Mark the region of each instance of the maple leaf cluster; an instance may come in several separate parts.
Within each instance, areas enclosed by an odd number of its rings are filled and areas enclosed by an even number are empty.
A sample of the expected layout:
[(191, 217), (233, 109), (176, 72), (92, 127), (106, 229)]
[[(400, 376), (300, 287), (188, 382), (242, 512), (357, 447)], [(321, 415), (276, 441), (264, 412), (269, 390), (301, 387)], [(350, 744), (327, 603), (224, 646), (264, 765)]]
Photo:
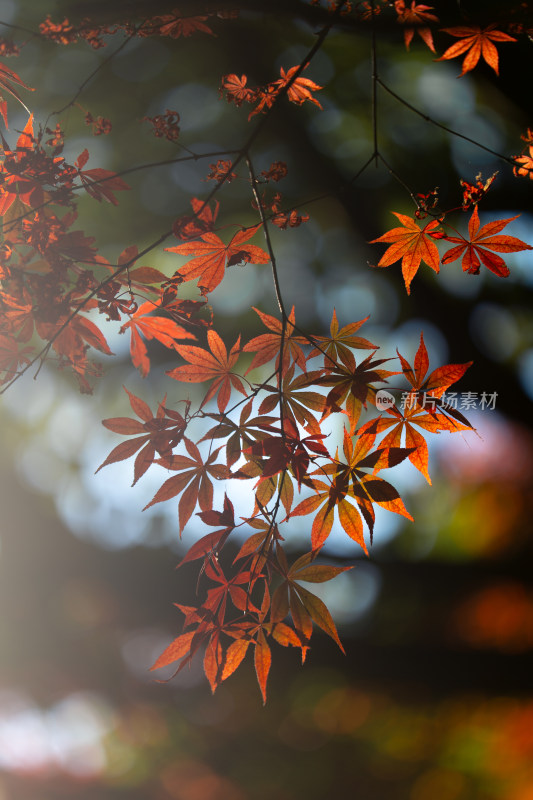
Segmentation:
[(112, 124), (110, 120), (101, 116), (94, 118), (91, 112), (87, 111), (85, 115), (85, 124), (91, 126), (93, 135), (97, 136), (102, 135), (108, 135), (112, 129)]
[[(266, 212), (267, 208), (270, 212), (268, 220), (282, 230), (289, 228), (299, 227), (303, 223), (309, 221), (309, 215), (304, 213), (299, 215), (297, 208), (293, 208), (286, 211), (282, 210), (282, 192), (276, 191), (268, 198), (268, 191), (262, 191), (259, 198), (259, 203), (255, 198), (252, 202), (252, 207), (258, 211), (261, 206)], [(273, 179), (276, 183), (287, 175), (287, 166), (282, 162), (276, 162), (267, 170), (263, 170), (261, 174), (266, 183)]]
[[(199, 561), (203, 600), (194, 608), (177, 605), (185, 615), (183, 630), (154, 663), (153, 670), (175, 663), (179, 672), (201, 650), (204, 668), (213, 690), (236, 670), (249, 648), (253, 649), (257, 679), (265, 700), (272, 642), (299, 648), (304, 661), (315, 624), (328, 634), (342, 648), (335, 625), (325, 603), (300, 582), (325, 582), (348, 568), (315, 563), (333, 528), (335, 518), (348, 537), (368, 553), (364, 528), (372, 543), (376, 505), (412, 520), (396, 488), (378, 473), (408, 459), (429, 480), (426, 434), (470, 429), (467, 419), (440, 399), (445, 391), (462, 376), (470, 364), (446, 365), (428, 374), (429, 361), (422, 335), (413, 366), (399, 353), (401, 371), (383, 369), (386, 359), (375, 358), (376, 346), (358, 334), (365, 320), (340, 327), (334, 311), (328, 336), (308, 337), (297, 332), (294, 311), (284, 320), (255, 309), (267, 331), (242, 345), (239, 336), (229, 351), (216, 330), (208, 328), (205, 344), (174, 346), (186, 363), (167, 372), (176, 381), (208, 384), (195, 413), (188, 403), (183, 415), (169, 410), (164, 398), (155, 415), (141, 399), (128, 392), (133, 411), (140, 419), (116, 418), (103, 421), (109, 430), (132, 437), (115, 447), (100, 467), (135, 456), (134, 483), (155, 463), (171, 472), (145, 508), (177, 498), (180, 534), (196, 512), (202, 523), (216, 528), (192, 545), (180, 564)], [(360, 426), (362, 412), (374, 407), (378, 386), (397, 374), (405, 376), (413, 401), (405, 412), (394, 406)], [(222, 481), (230, 488), (232, 481), (254, 481), (253, 508), (238, 520), (227, 492), (220, 512), (213, 508), (214, 483)], [(290, 565), (280, 529), (283, 521), (304, 516), (310, 516), (310, 551)], [(322, 423), (334, 414), (345, 420), (342, 455), (327, 448)], [(250, 531), (232, 562), (227, 559), (225, 547), (232, 534), (240, 528)], [(196, 443), (187, 434), (190, 424), (199, 418), (215, 422)], [(246, 375), (266, 368), (273, 377), (251, 384)], [(245, 374), (239, 371), (238, 363), (243, 354), (254, 354)], [(373, 351), (357, 362), (354, 353), (359, 350)], [(245, 398), (232, 402), (235, 392)], [(279, 520), (280, 507), (286, 516)], [(216, 398), (216, 410), (209, 410)]]
[(153, 127), (153, 133), (155, 137), (159, 138), (163, 137), (172, 142), (177, 142), (180, 134), (179, 122), (180, 118), (178, 112), (167, 109), (165, 114), (160, 114), (153, 117), (143, 117), (141, 121), (147, 121), (151, 123)]
[(173, 39), (183, 37), (187, 38), (198, 32), (215, 35), (210, 27), (206, 24), (206, 20), (215, 14), (211, 13), (203, 16), (192, 16), (183, 13), (178, 9), (174, 9), (171, 13), (145, 18), (138, 24), (131, 20), (109, 24), (94, 24), (90, 19), (86, 18), (78, 25), (72, 24), (66, 16), (62, 22), (53, 22), (49, 14), (39, 26), (40, 32), (43, 37), (61, 45), (67, 45), (75, 43), (80, 40), (85, 40), (95, 49), (105, 47), (107, 43), (106, 38), (122, 32), (129, 36), (144, 38), (154, 36), (167, 37)]
[[(111, 265), (97, 253), (93, 239), (79, 230), (71, 230), (77, 219), (75, 208), (76, 191), (83, 188), (92, 198), (118, 204), (115, 192), (129, 189), (128, 185), (112, 171), (101, 169), (84, 169), (90, 156), (86, 149), (72, 166), (62, 157), (63, 139), (60, 129), (35, 131), (31, 115), (13, 150), (4, 144), (1, 164), (0, 207), (4, 233), (0, 267), (2, 286), (0, 293), (0, 327), (7, 356), (0, 365), (0, 383), (10, 383), (37, 352), (35, 337), (46, 343), (46, 351), (53, 350), (61, 367), (69, 366), (77, 376), (83, 391), (91, 391), (88, 377), (100, 375), (100, 366), (88, 360), (87, 351), (91, 347), (107, 355), (112, 355), (104, 335), (92, 320), (77, 312), (90, 311), (97, 306), (96, 294), (99, 284), (90, 266), (110, 271)], [(45, 134), (52, 136), (47, 142), (42, 142)]]
[[(449, 60), (464, 55), (460, 78), (475, 68), (481, 58), (499, 75), (499, 56), (495, 43), (516, 42), (516, 37), (498, 29), (497, 24), (489, 24), (483, 28), (478, 25), (461, 25), (439, 30), (457, 39), (456, 43), (450, 46), (437, 61)], [(393, 4), (397, 22), (402, 26), (405, 45), (408, 50), (416, 32), (431, 51), (436, 53), (431, 25), (439, 22), (439, 18), (433, 13), (434, 7), (418, 3), (414, 0), (409, 3), (404, 0), (396, 0), (392, 3), (376, 0), (373, 7), (368, 3), (362, 3), (359, 15), (364, 20), (370, 20)], [(526, 32), (522, 27), (510, 23), (508, 28), (514, 32)]]
[(20, 46), (18, 45), (11, 39), (3, 37), (0, 37), (0, 56), (4, 57), (17, 56), (20, 54)]
[[(477, 203), (489, 189), (495, 176), (483, 183), (479, 175), (474, 185), (462, 180), (464, 211), (473, 203), (474, 207), (468, 226), (468, 239), (460, 234), (454, 235), (446, 232), (445, 213), (433, 218), (421, 229), (416, 220), (403, 214), (392, 212), (402, 225), (392, 229), (370, 243), (382, 242), (389, 245), (376, 267), (388, 267), (401, 259), (402, 273), (408, 295), (412, 281), (422, 263), (426, 264), (437, 274), (442, 266), (462, 258), (461, 263), (463, 271), (478, 276), (482, 264), (499, 277), (509, 277), (510, 271), (504, 260), (496, 253), (510, 253), (533, 249), (530, 245), (515, 237), (499, 233), (518, 216), (486, 223), (481, 228)], [(457, 244), (441, 256), (435, 242), (440, 240)], [(419, 195), (422, 199), (419, 207), (425, 217), (428, 209), (425, 195)], [(420, 211), (415, 216), (420, 217)]]
[(239, 106), (244, 102), (258, 104), (247, 117), (250, 121), (257, 113), (265, 112), (271, 108), (279, 95), (284, 91), (291, 102), (301, 105), (306, 101), (310, 101), (320, 108), (322, 107), (318, 100), (313, 96), (312, 92), (317, 91), (323, 88), (311, 80), (300, 75), (302, 68), (299, 64), (286, 71), (281, 66), (279, 79), (262, 87), (251, 88), (247, 85), (248, 80), (246, 75), (239, 76), (235, 74), (230, 74), (223, 76), (220, 91), (221, 95), (225, 94), (227, 101)]
[(431, 30), (427, 25), (428, 22), (438, 22), (438, 18), (434, 14), (430, 13), (433, 9), (429, 6), (418, 4), (413, 0), (409, 8), (403, 0), (395, 0), (394, 7), (398, 16), (397, 19), (398, 23), (404, 26), (404, 38), (407, 50), (412, 41), (416, 31), (431, 51), (435, 51)]
[(105, 36), (115, 34), (123, 26), (115, 25), (93, 25), (89, 19), (85, 19), (77, 26), (73, 24), (65, 17), (62, 22), (53, 22), (49, 14), (44, 21), (39, 25), (40, 32), (43, 37), (61, 45), (67, 45), (75, 43), (81, 39), (89, 43), (93, 49), (100, 49), (106, 45)]

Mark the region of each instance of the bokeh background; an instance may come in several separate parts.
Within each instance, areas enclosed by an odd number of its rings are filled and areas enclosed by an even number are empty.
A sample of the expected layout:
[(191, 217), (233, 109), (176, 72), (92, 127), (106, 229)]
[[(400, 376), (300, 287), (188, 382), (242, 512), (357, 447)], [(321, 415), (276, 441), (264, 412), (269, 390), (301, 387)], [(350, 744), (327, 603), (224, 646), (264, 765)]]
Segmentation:
[[(407, 298), (399, 269), (372, 270), (382, 251), (366, 243), (394, 225), (390, 210), (413, 213), (408, 192), (384, 169), (369, 168), (356, 182), (349, 182), (372, 152), (370, 39), (346, 20), (328, 39), (305, 74), (325, 88), (317, 96), (324, 108), (284, 106), (275, 113), (253, 147), (258, 172), (277, 160), (287, 160), (290, 175), (278, 186), (286, 202), (311, 215), (305, 226), (272, 233), (285, 301), (308, 331), (326, 333), (334, 306), (342, 325), (371, 315), (362, 332), (392, 357), (396, 349), (412, 359), (423, 329), (432, 364), (475, 361), (457, 390), (497, 395), (495, 409), (469, 413), (478, 433), (433, 437), (430, 459), (431, 488), (410, 464), (391, 475), (416, 523), (380, 513), (369, 559), (335, 530), (323, 555), (332, 562), (355, 565), (325, 588), (324, 595), (338, 624), (347, 656), (319, 632), (303, 668), (296, 654), (277, 647), (264, 708), (250, 661), (212, 695), (199, 663), (167, 683), (156, 682), (148, 667), (179, 630), (181, 617), (173, 606), (194, 592), (194, 573), (174, 566), (200, 531), (192, 520), (179, 542), (176, 502), (141, 511), (165, 476), (148, 473), (133, 491), (131, 463), (93, 473), (118, 440), (100, 425), (101, 418), (130, 414), (123, 384), (154, 406), (168, 390), (170, 403), (179, 409), (180, 387), (165, 377), (169, 353), (151, 347), (152, 373), (144, 382), (130, 365), (127, 338), (111, 323), (105, 331), (115, 356), (92, 396), (80, 395), (74, 381), (50, 365), (18, 382), (3, 396), (0, 411), (0, 800), (119, 800), (277, 800), (316, 799), (342, 794), (368, 800), (533, 800), (533, 635), (532, 538), (533, 259), (527, 252), (508, 256), (510, 278), (464, 275), (456, 262), (435, 275), (423, 265)], [(120, 170), (184, 155), (183, 145), (198, 153), (240, 147), (251, 130), (247, 108), (237, 109), (218, 96), (221, 75), (246, 73), (252, 86), (268, 82), (301, 59), (316, 40), (316, 13), (296, 2), (297, 15), (243, 9), (237, 20), (212, 19), (214, 36), (133, 40), (104, 65), (123, 39), (110, 36), (106, 47), (95, 51), (85, 41), (65, 48), (34, 36), (47, 13), (56, 21), (83, 13), (76, 3), (0, 0), (1, 33), (22, 47), (19, 56), (6, 61), (36, 92), (23, 94), (39, 123), (68, 103), (99, 64), (103, 66), (59, 119), (66, 135), (66, 155), (72, 162), (87, 146), (92, 167)], [(532, 96), (523, 83), (531, 68), (531, 41), (501, 45), (501, 79), (484, 66), (458, 81), (459, 62), (436, 63), (419, 39), (406, 54), (400, 30), (391, 24), (379, 39), (379, 72), (394, 90), (430, 117), (508, 156), (522, 152), (520, 137), (533, 122)], [(494, 156), (425, 122), (382, 91), (379, 95), (379, 148), (412, 191), (428, 192), (438, 185), (443, 207), (461, 204), (459, 181), (499, 174), (481, 209), (481, 221), (520, 214), (508, 232), (532, 243), (531, 183)], [(112, 262), (128, 244), (148, 245), (209, 190), (206, 160), (139, 170), (126, 177), (133, 191), (120, 193), (118, 209), (81, 197), (79, 224)], [(276, 313), (268, 265), (233, 266), (211, 298), (217, 327), (228, 343), (260, 333), (252, 305)], [(246, 175), (219, 193), (223, 223), (254, 224)], [(179, 145), (155, 139), (142, 119), (169, 108), (180, 113)], [(86, 111), (112, 119), (113, 134), (95, 138), (83, 121)], [(170, 274), (182, 263), (175, 255), (156, 251), (145, 262)], [(309, 533), (305, 517), (292, 523), (290, 547), (304, 550)], [(27, 116), (10, 100), (10, 145)], [(120, 5), (94, 3), (93, 13), (109, 20)], [(450, 3), (434, 3), (443, 25), (452, 24)], [(436, 34), (439, 55), (450, 43), (450, 36)], [(165, 13), (168, 3), (149, 3), (150, 13)], [(243, 510), (249, 497), (229, 494)]]

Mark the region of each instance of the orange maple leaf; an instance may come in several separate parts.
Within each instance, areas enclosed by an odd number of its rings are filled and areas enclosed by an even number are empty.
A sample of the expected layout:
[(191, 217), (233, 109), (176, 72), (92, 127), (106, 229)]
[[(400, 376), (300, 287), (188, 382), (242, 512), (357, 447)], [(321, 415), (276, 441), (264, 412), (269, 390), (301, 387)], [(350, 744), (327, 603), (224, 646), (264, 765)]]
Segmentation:
[(223, 413), (229, 402), (232, 386), (246, 396), (241, 380), (231, 371), (237, 361), (240, 350), (240, 335), (228, 355), (226, 347), (220, 336), (211, 328), (207, 334), (210, 353), (201, 347), (189, 346), (175, 346), (177, 351), (189, 364), (181, 366), (167, 372), (170, 377), (180, 381), (193, 382), (213, 381), (200, 406), (204, 406), (218, 391), (217, 403), (220, 413)]
[[(293, 79), (293, 77), (300, 68), (300, 65), (296, 65), (285, 72), (284, 68), (280, 68), (280, 72), (281, 78), (269, 84), (263, 89), (256, 89), (254, 93), (245, 99), (250, 102), (254, 102), (259, 101), (257, 107), (248, 115), (248, 120), (265, 109), (271, 108), (282, 90), (285, 87), (292, 81), (287, 90), (287, 98), (292, 102), (300, 105), (309, 100), (322, 109), (320, 103), (312, 96), (312, 92), (320, 90), (323, 88), (311, 80), (300, 76)], [(234, 93), (231, 97), (228, 90), (228, 100), (233, 99)], [(227, 76), (235, 79), (238, 76)]]
[[(281, 644), (286, 645), (300, 646), (300, 642), (294, 631), (282, 623), (266, 622), (266, 617), (270, 608), (270, 594), (266, 585), (264, 597), (260, 610), (256, 609), (259, 618), (255, 622), (241, 621), (227, 627), (225, 632), (232, 637), (239, 637), (228, 647), (220, 680), (225, 680), (235, 671), (242, 661), (250, 644), (254, 643), (254, 661), (257, 679), (263, 699), (263, 704), (266, 704), (266, 686), (272, 660), (271, 651), (266, 639), (266, 635), (272, 635)], [(250, 608), (248, 599), (246, 609)]]
[(359, 437), (354, 445), (348, 432), (344, 428), (344, 442), (343, 447), (346, 463), (341, 462), (336, 459), (315, 471), (323, 475), (333, 476), (329, 483), (313, 478), (309, 483), (317, 493), (302, 500), (290, 513), (290, 517), (315, 514), (311, 530), (311, 542), (313, 551), (321, 550), (333, 527), (335, 507), (337, 510), (340, 524), (349, 537), (361, 546), (366, 554), (368, 553), (363, 533), (363, 517), (369, 527), (371, 544), (375, 519), (372, 504), (376, 503), (385, 509), (404, 516), (412, 521), (412, 517), (407, 511), (396, 489), (389, 483), (373, 474), (366, 473), (364, 469), (371, 468), (375, 471), (399, 463), (409, 454), (410, 450), (398, 448), (396, 453), (390, 454), (388, 449), (381, 448), (370, 453), (376, 435)]
[(414, 393), (429, 393), (436, 398), (440, 398), (445, 390), (460, 379), (473, 362), (469, 362), (462, 364), (451, 364), (440, 367), (434, 370), (426, 377), (429, 367), (429, 359), (422, 332), (420, 338), (420, 344), (411, 367), (404, 357), (397, 351), (398, 356), (401, 362), (403, 374), (413, 388)]
[(520, 168), (516, 165), (513, 169), (515, 176), (530, 177), (528, 178), (533, 179), (533, 145), (529, 145), (529, 155), (525, 155), (519, 156), (514, 159), (517, 164), (521, 164)]
[(375, 418), (366, 423), (357, 431), (358, 435), (381, 433), (389, 431), (379, 444), (381, 448), (395, 449), (401, 447), (402, 434), (405, 430), (405, 448), (411, 451), (408, 456), (409, 461), (423, 474), (427, 481), (431, 484), (428, 468), (428, 447), (424, 436), (417, 430), (415, 426), (419, 427), (430, 433), (450, 432), (469, 429), (469, 426), (437, 412), (431, 413), (421, 410), (417, 403), (412, 403), (401, 412), (396, 406), (388, 407), (387, 412), (388, 416)]
[[(330, 580), (353, 567), (339, 567), (314, 564), (315, 553), (311, 551), (298, 558), (289, 568), (281, 548), (278, 565), (283, 581), (276, 589), (272, 597), (271, 612), (271, 622), (278, 626), (290, 611), (299, 638), (297, 642), (293, 642), (293, 632), (283, 631), (285, 641), (279, 642), (285, 645), (291, 644), (302, 647), (302, 661), (304, 660), (312, 629), (312, 620), (324, 630), (338, 645), (344, 653), (335, 625), (327, 608), (316, 596), (304, 589), (299, 582), (322, 583)], [(273, 630), (276, 641), (280, 640)]]
[(438, 17), (428, 12), (433, 10), (433, 7), (419, 4), (412, 0), (410, 8), (407, 8), (404, 0), (396, 0), (394, 4), (395, 9), (398, 15), (398, 22), (404, 25), (404, 38), (407, 50), (408, 49), (416, 31), (431, 51), (435, 52), (431, 29), (423, 24), (426, 22), (439, 22)]
[(225, 268), (233, 263), (245, 262), (252, 263), (268, 263), (270, 259), (269, 255), (261, 248), (255, 245), (245, 244), (256, 232), (260, 225), (244, 230), (238, 231), (227, 245), (213, 232), (207, 232), (200, 237), (201, 241), (189, 242), (170, 248), (164, 248), (169, 252), (173, 252), (183, 255), (196, 256), (177, 272), (184, 281), (199, 279), (199, 287), (204, 296), (218, 286), (224, 277)]
[(507, 219), (494, 221), (486, 224), (480, 228), (478, 209), (476, 204), (469, 222), (469, 229), (470, 241), (461, 236), (457, 237), (447, 236), (445, 240), (459, 244), (447, 251), (442, 258), (442, 264), (449, 263), (457, 259), (462, 255), (462, 270), (471, 274), (479, 274), (481, 262), (498, 277), (507, 277), (510, 273), (509, 269), (502, 258), (491, 251), (507, 253), (533, 249), (533, 248), (518, 238), (506, 235), (496, 235), (510, 222), (516, 219), (519, 215)]
[(490, 67), (498, 74), (499, 59), (497, 49), (492, 42), (516, 42), (516, 38), (496, 29), (496, 25), (492, 24), (482, 30), (479, 26), (458, 26), (441, 30), (461, 40), (449, 47), (443, 55), (435, 61), (449, 60), (466, 53), (462, 67), (461, 77), (476, 66), (481, 55)]
[(439, 430), (454, 431), (472, 429), (471, 425), (461, 412), (441, 399), (446, 390), (460, 379), (473, 362), (469, 362), (462, 364), (450, 364), (442, 366), (434, 370), (426, 377), (429, 369), (429, 359), (421, 331), (420, 342), (412, 367), (406, 359), (396, 350), (402, 366), (403, 374), (412, 387), (406, 401), (406, 407), (428, 411), (439, 423)]
[(143, 303), (124, 325), (120, 329), (120, 333), (124, 333), (128, 327), (131, 331), (131, 341), (130, 345), (131, 357), (133, 365), (138, 368), (142, 377), (146, 377), (150, 369), (150, 363), (147, 353), (147, 349), (141, 335), (148, 339), (156, 339), (169, 349), (177, 349), (176, 339), (195, 339), (194, 335), (172, 320), (159, 316), (146, 316), (157, 307), (157, 302), (148, 301)]
[(389, 230), (382, 236), (369, 243), (382, 242), (391, 243), (376, 266), (385, 267), (389, 266), (401, 258), (402, 262), (402, 271), (408, 295), (410, 292), (410, 285), (422, 261), (427, 264), (438, 274), (440, 257), (436, 246), (432, 238), (432, 233), (439, 224), (437, 220), (431, 220), (422, 230), (411, 217), (395, 212), (391, 212), (399, 219), (403, 226)]
[[(322, 109), (322, 107), (318, 100), (312, 96), (311, 92), (320, 90), (323, 88), (311, 80), (300, 76), (298, 76), (292, 83), (287, 92), (287, 96), (290, 101), (299, 105), (303, 104), (307, 99)], [(281, 88), (287, 85), (295, 73), (300, 69), (299, 64), (289, 69), (286, 73), (282, 66), (280, 72), (281, 78), (274, 82), (274, 86)]]
[[(11, 168), (7, 169), (5, 159), (0, 165), (0, 173), (4, 173), (0, 188), (0, 215), (4, 216), (14, 202), (17, 197), (24, 203), (32, 207), (39, 207), (44, 202), (44, 193), (42, 183), (27, 173), (32, 171), (24, 169), (24, 163), (33, 149), (35, 140), (32, 113), (29, 117), (23, 130), (18, 138), (15, 152), (4, 149), (4, 156), (8, 155), (12, 157)], [(0, 98), (0, 114), (4, 115), (2, 102)], [(2, 82), (0, 77), (0, 87)]]
[(196, 632), (192, 630), (177, 636), (160, 655), (150, 669), (155, 670), (171, 664), (189, 654), (191, 648), (191, 644)]
[(222, 77), (221, 89), (220, 90), (221, 96), (225, 90), (228, 102), (234, 102), (237, 107), (241, 106), (243, 102), (253, 102), (255, 98), (256, 94), (255, 90), (247, 86), (247, 76), (243, 74), (240, 78), (235, 74), (229, 74)]

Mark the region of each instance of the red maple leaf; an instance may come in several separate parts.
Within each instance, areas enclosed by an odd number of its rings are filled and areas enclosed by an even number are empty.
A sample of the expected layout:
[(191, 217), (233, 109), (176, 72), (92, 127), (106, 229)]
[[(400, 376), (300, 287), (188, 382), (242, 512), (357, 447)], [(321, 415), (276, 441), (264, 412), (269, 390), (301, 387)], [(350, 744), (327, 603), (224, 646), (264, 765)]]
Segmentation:
[(173, 232), (176, 238), (184, 240), (193, 239), (200, 236), (208, 231), (212, 231), (218, 214), (219, 206), (218, 201), (215, 201), (212, 210), (206, 202), (194, 197), (190, 201), (195, 215), (184, 215), (178, 218), (173, 224)]
[(490, 67), (498, 74), (499, 63), (498, 58), (498, 52), (493, 42), (516, 42), (517, 40), (511, 36), (496, 29), (496, 25), (492, 24), (482, 30), (479, 26), (458, 26), (441, 30), (461, 40), (449, 47), (441, 57), (435, 61), (449, 60), (466, 53), (462, 67), (461, 77), (476, 66), (481, 56)]
[(228, 580), (225, 576), (218, 560), (214, 559), (206, 563), (205, 575), (218, 585), (208, 591), (204, 607), (216, 614), (221, 622), (223, 621), (227, 598), (229, 596), (236, 608), (243, 612), (259, 610), (251, 602), (247, 594), (240, 584), (249, 584), (252, 576), (249, 571), (239, 572)]
[(288, 417), (284, 422), (283, 432), (279, 429), (272, 429), (278, 436), (270, 436), (255, 442), (243, 453), (268, 458), (261, 466), (261, 474), (259, 482), (266, 480), (270, 477), (284, 471), (290, 466), (291, 470), (298, 482), (299, 490), (301, 487), (301, 483), (308, 471), (310, 460), (308, 449), (319, 455), (327, 457), (328, 452), (320, 440), (325, 439), (325, 434), (319, 433), (313, 433), (301, 439), (296, 424)]
[(115, 447), (96, 471), (97, 472), (105, 466), (128, 458), (137, 453), (134, 465), (134, 485), (154, 461), (156, 452), (162, 457), (170, 457), (173, 449), (183, 438), (186, 427), (186, 422), (182, 415), (171, 409), (165, 407), (166, 397), (160, 402), (155, 417), (145, 402), (123, 387), (128, 395), (132, 409), (142, 421), (123, 417), (106, 419), (101, 422), (106, 428), (116, 433), (128, 435), (140, 435), (133, 439), (126, 440)]
[(53, 349), (59, 354), (72, 362), (85, 361), (86, 343), (107, 355), (113, 355), (102, 332), (91, 320), (78, 314), (63, 328), (68, 318), (61, 316), (55, 323), (41, 322), (36, 322), (36, 330), (42, 338), (51, 341)]
[(225, 182), (229, 183), (238, 177), (237, 174), (231, 171), (232, 164), (232, 160), (219, 160), (214, 164), (210, 164), (210, 172), (205, 180), (215, 180), (219, 183)]
[(261, 248), (255, 245), (245, 244), (256, 232), (260, 225), (244, 230), (238, 231), (227, 245), (213, 232), (207, 232), (200, 237), (201, 241), (189, 242), (170, 248), (164, 248), (169, 252), (195, 257), (183, 267), (179, 269), (178, 273), (184, 281), (199, 279), (199, 287), (203, 295), (212, 291), (223, 279), (226, 266), (230, 266), (233, 258), (238, 260), (234, 263), (240, 262), (259, 263), (268, 263), (270, 259), (269, 255)]
[(415, 0), (412, 0), (410, 8), (407, 8), (404, 0), (395, 0), (394, 6), (398, 16), (398, 22), (405, 26), (404, 31), (404, 38), (407, 50), (408, 49), (416, 31), (423, 40), (430, 50), (435, 51), (432, 35), (430, 28), (423, 24), (426, 22), (439, 22), (438, 17), (428, 12), (433, 10), (433, 8), (425, 5), (417, 4)]
[(142, 337), (146, 339), (156, 339), (169, 349), (177, 349), (176, 340), (195, 339), (194, 335), (172, 320), (161, 316), (147, 316), (158, 306), (157, 302), (148, 301), (143, 303), (124, 325), (120, 329), (120, 333), (124, 333), (129, 328), (131, 332), (131, 341), (130, 345), (131, 357), (133, 365), (138, 368), (142, 377), (146, 377), (150, 369), (150, 363), (147, 353), (147, 349)]
[(255, 441), (262, 438), (266, 435), (265, 431), (269, 431), (271, 425), (277, 421), (279, 417), (265, 416), (261, 412), (261, 416), (250, 418), (253, 405), (253, 397), (242, 407), (239, 423), (233, 422), (226, 414), (206, 414), (217, 421), (217, 425), (206, 432), (200, 441), (209, 441), (217, 439), (227, 439), (225, 447), (228, 467), (233, 466), (240, 458), (244, 448), (248, 447)]
[(476, 204), (469, 222), (469, 229), (470, 241), (463, 237), (445, 236), (446, 241), (457, 242), (458, 246), (452, 248), (445, 253), (442, 258), (442, 263), (447, 264), (462, 256), (462, 270), (471, 274), (479, 274), (481, 262), (498, 277), (506, 277), (511, 273), (503, 259), (493, 251), (507, 253), (529, 250), (533, 248), (517, 238), (507, 235), (496, 235), (510, 222), (517, 219), (519, 215), (507, 219), (490, 222), (480, 228), (478, 209)]
[(198, 512), (198, 515), (205, 524), (215, 526), (223, 525), (224, 527), (202, 537), (193, 544), (178, 565), (179, 567), (188, 562), (198, 559), (204, 558), (204, 566), (211, 557), (217, 558), (229, 535), (235, 527), (234, 507), (225, 493), (224, 498), (223, 511), (219, 512), (212, 509), (207, 511)]
[(220, 480), (228, 478), (230, 473), (227, 467), (222, 464), (215, 464), (220, 448), (212, 452), (204, 462), (196, 444), (184, 437), (185, 446), (190, 456), (174, 455), (169, 458), (160, 459), (156, 462), (168, 469), (177, 471), (180, 473), (166, 480), (149, 503), (145, 506), (144, 510), (157, 503), (165, 501), (181, 494), (180, 500), (178, 505), (180, 534), (190, 518), (198, 501), (202, 511), (208, 511), (212, 509), (213, 503), (213, 487), (210, 477)]
[(100, 168), (96, 168), (87, 170), (82, 170), (89, 158), (89, 153), (86, 148), (79, 156), (74, 165), (77, 169), (82, 184), (88, 194), (100, 202), (103, 198), (117, 207), (118, 201), (113, 193), (116, 191), (129, 190), (131, 187), (127, 184), (114, 172)]

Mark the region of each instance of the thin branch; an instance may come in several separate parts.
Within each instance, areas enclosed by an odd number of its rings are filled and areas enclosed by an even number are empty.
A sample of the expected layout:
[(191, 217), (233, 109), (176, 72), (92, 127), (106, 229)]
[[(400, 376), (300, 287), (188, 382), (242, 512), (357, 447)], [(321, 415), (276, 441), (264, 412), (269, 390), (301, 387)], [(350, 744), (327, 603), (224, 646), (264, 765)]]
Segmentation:
[(382, 162), (391, 176), (402, 186), (411, 197), (418, 209), (419, 204), (417, 201), (414, 193), (406, 183), (393, 168), (383, 156), (381, 153), (378, 153), (378, 160)]
[[(285, 441), (283, 397), (283, 370), (284, 356), (287, 322), (287, 315), (285, 310), (279, 282), (276, 259), (272, 244), (269, 230), (266, 222), (262, 201), (257, 188), (257, 182), (250, 155), (246, 153), (246, 160), (251, 180), (252, 190), (261, 220), (268, 250), (271, 261), (273, 281), (277, 300), (281, 316), (281, 327), (278, 372), (278, 389), (280, 413), (280, 426), (282, 439)], [(279, 489), (281, 493), (282, 483)]]
[(418, 109), (406, 100), (397, 94), (378, 77), (376, 82), (400, 103), (429, 123), (461, 139), (470, 143), (515, 167), (516, 163), (514, 159), (504, 155), (483, 144), (435, 120), (431, 117)]
[(257, 187), (257, 181), (250, 155), (246, 154), (246, 161), (248, 168), (255, 202), (257, 206), (263, 227), (266, 242), (271, 261), (274, 286), (279, 309), (283, 319), (287, 317), (282, 298), (277, 269), (276, 259), (272, 244), (269, 230), (266, 223), (267, 221), (264, 211), (263, 205)]
[(37, 38), (41, 36), (41, 33), (25, 27), (0, 20), (0, 25), (10, 29), (15, 30), (21, 31), (29, 34), (33, 37)]
[(44, 128), (46, 128), (51, 117), (56, 116), (62, 113), (72, 106), (73, 106), (79, 96), (83, 90), (98, 73), (102, 69), (123, 49), (129, 44), (135, 34), (133, 32), (124, 40), (116, 50), (111, 53), (108, 57), (101, 61), (98, 65), (82, 83), (73, 97), (68, 103), (58, 110), (50, 112), (46, 120)]
[[(375, 159), (376, 155), (374, 152), (369, 158), (357, 172), (350, 178), (348, 182), (348, 186), (351, 186), (365, 171)], [(303, 202), (301, 205), (305, 205)]]
[(373, 146), (374, 150), (373, 155), (377, 169), (378, 163), (378, 117), (377, 94), (378, 71), (377, 64), (377, 54), (375, 14), (375, 5), (374, 0), (371, 0), (371, 56), (372, 78), (372, 114)]

